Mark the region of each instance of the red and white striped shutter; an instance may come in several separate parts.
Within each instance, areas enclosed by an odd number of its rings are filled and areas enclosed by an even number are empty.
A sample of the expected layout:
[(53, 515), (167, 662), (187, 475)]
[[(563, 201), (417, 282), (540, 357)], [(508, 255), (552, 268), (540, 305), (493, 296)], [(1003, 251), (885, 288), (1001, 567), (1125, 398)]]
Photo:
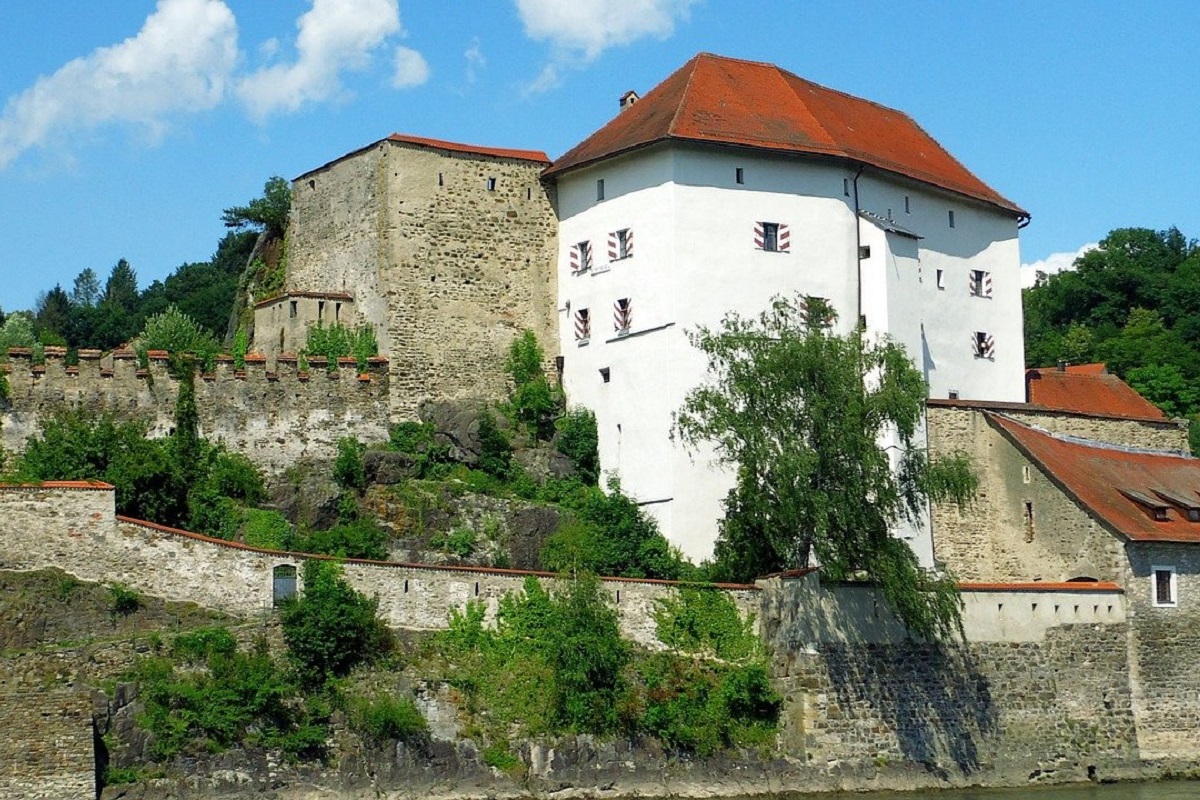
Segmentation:
[(631, 228), (626, 230), (626, 258), (632, 258), (634, 253), (633, 246), (633, 232)]
[(983, 296), (988, 297), (992, 297), (992, 278), (990, 272), (983, 272), (984, 277)]
[(631, 299), (621, 299), (614, 302), (614, 330), (619, 331), (627, 330), (631, 327), (632, 319)]
[(762, 222), (755, 222), (754, 231), (754, 242), (757, 249), (763, 249), (765, 245), (765, 237), (764, 226)]
[(980, 295), (980, 289), (977, 278), (977, 272), (973, 270), (968, 272), (969, 292), (972, 296)]
[(572, 245), (570, 249), (570, 269), (573, 274), (577, 274), (581, 271), (580, 264), (580, 249), (578, 245)]
[(790, 229), (788, 225), (780, 223), (778, 226), (778, 237), (777, 250), (780, 252), (790, 252)]
[(984, 342), (984, 357), (990, 359), (994, 358), (994, 346), (995, 344), (993, 335), (988, 335)]
[(619, 256), (618, 241), (618, 236), (616, 231), (608, 233), (608, 257), (610, 261), (618, 260)]
[(588, 309), (579, 309), (575, 315), (575, 339), (578, 340), (590, 338), (590, 323)]
[(594, 248), (589, 245), (586, 249), (586, 253), (583, 259), (582, 268), (585, 272), (591, 270), (593, 266), (594, 252)]
[(977, 332), (971, 332), (971, 345), (973, 353), (976, 357), (982, 357), (982, 346)]

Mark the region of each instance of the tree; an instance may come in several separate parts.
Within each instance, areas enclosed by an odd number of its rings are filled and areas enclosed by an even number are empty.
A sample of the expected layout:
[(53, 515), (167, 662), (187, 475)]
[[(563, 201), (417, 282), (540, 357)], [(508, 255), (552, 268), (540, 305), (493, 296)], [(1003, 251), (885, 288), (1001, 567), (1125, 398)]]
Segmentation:
[(542, 367), (544, 354), (533, 331), (526, 329), (510, 345), (505, 367), (513, 383), (510, 404), (514, 418), (538, 439), (549, 439), (554, 433), (554, 418), (561, 405), (559, 395), (549, 383)]
[(725, 501), (726, 515), (717, 544), (717, 573), (744, 581), (766, 572), (808, 566), (815, 557), (827, 579), (840, 580), (861, 576), (877, 583), (892, 610), (916, 634), (929, 637), (949, 634), (959, 628), (961, 605), (952, 576), (922, 571), (911, 548), (890, 533), (898, 523), (920, 519), (928, 500), (967, 500), (977, 484), (965, 455), (932, 462), (915, 439), (924, 412), (925, 382), (901, 346), (889, 340), (870, 342), (860, 329), (841, 336), (830, 331), (827, 305), (814, 314), (808, 298), (776, 298), (769, 309), (752, 319), (729, 313), (718, 330), (702, 327), (688, 335), (708, 359), (710, 382), (692, 390), (675, 416), (673, 433), (690, 448), (711, 442), (719, 462), (736, 469), (736, 483)]
[(219, 345), (211, 333), (199, 328), (193, 320), (174, 306), (169, 306), (166, 310), (149, 318), (138, 337), (139, 348), (143, 350), (168, 350), (174, 357), (186, 353), (194, 354), (201, 362), (215, 355), (219, 349)]
[(103, 300), (112, 303), (125, 312), (131, 313), (136, 310), (138, 302), (137, 276), (135, 271), (125, 259), (120, 259), (113, 269), (105, 285)]
[(47, 342), (49, 338), (65, 340), (71, 325), (72, 310), (69, 297), (58, 283), (53, 289), (40, 295), (36, 303), (35, 320), (35, 326), (43, 342)]
[(101, 290), (98, 277), (93, 269), (85, 268), (74, 280), (73, 289), (71, 293), (71, 302), (75, 307), (90, 308), (96, 305), (101, 297)]
[(278, 176), (272, 176), (264, 186), (263, 196), (250, 201), (247, 206), (235, 206), (224, 210), (222, 220), (227, 227), (239, 230), (247, 228), (263, 231), (280, 239), (285, 235), (291, 204), (291, 186), (287, 180)]

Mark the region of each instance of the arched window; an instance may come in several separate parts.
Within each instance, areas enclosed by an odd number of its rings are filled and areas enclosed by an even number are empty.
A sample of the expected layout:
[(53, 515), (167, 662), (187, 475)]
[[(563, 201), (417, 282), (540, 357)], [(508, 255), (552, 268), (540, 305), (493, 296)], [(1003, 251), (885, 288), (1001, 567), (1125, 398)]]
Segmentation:
[(273, 606), (278, 606), (283, 602), (295, 595), (297, 591), (297, 574), (296, 567), (292, 565), (279, 565), (273, 569)]

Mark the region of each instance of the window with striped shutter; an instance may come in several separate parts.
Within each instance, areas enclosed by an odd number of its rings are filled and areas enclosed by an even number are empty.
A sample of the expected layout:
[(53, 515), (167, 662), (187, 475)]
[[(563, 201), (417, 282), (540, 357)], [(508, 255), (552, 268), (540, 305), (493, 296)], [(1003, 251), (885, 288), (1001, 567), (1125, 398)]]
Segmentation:
[(981, 331), (977, 331), (972, 333), (972, 345), (974, 354), (976, 358), (987, 359), (994, 359), (994, 337), (986, 332)]
[(586, 344), (590, 339), (590, 315), (588, 309), (584, 308), (576, 311), (574, 316), (575, 330), (575, 339), (580, 344)]
[(608, 239), (608, 256), (610, 261), (622, 260), (633, 256), (633, 238), (631, 229), (623, 229), (614, 232), (610, 232)]
[(589, 241), (584, 241), (572, 246), (570, 253), (570, 266), (572, 274), (579, 274), (588, 271), (592, 266), (592, 249)]
[(767, 222), (756, 222), (754, 230), (755, 248), (769, 252), (790, 252), (790, 226), (781, 223)]
[(992, 298), (992, 279), (989, 271), (977, 270), (971, 270), (969, 274), (969, 280), (970, 294), (974, 296), (988, 298)]
[(632, 312), (631, 299), (627, 298), (618, 299), (614, 304), (614, 330), (620, 335), (628, 334), (631, 328), (632, 322)]

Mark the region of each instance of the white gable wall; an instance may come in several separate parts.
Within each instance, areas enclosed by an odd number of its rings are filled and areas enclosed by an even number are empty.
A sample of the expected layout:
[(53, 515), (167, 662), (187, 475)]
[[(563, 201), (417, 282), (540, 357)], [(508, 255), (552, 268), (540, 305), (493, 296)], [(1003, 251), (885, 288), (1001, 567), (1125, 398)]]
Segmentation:
[[(688, 391), (705, 379), (705, 362), (684, 336), (699, 325), (717, 326), (728, 311), (754, 316), (776, 295), (808, 294), (828, 298), (839, 315), (838, 330), (849, 330), (857, 313), (859, 235), (871, 248), (871, 258), (863, 263), (863, 310), (871, 331), (889, 333), (904, 345), (927, 376), (936, 397), (955, 387), (965, 399), (1021, 400), (1024, 393), (1015, 219), (914, 183), (861, 176), (858, 193), (863, 207), (885, 216), (889, 207), (899, 223), (925, 237), (918, 242), (857, 219), (843, 182), (854, 178), (854, 171), (832, 161), (780, 157), (749, 150), (661, 144), (559, 176), (559, 326), (565, 390), (571, 403), (590, 407), (597, 413), (602, 470), (619, 474), (623, 488), (659, 520), (667, 537), (693, 559), (710, 556), (731, 472), (712, 466), (706, 454), (692, 455), (670, 440), (671, 419)], [(766, 221), (789, 226), (790, 252), (765, 252), (754, 247), (754, 225)], [(634, 257), (608, 264), (608, 233), (626, 228), (634, 232)], [(969, 333), (983, 324), (997, 338), (995, 361), (974, 358)], [(973, 267), (993, 272), (993, 300), (969, 297), (967, 270)], [(570, 269), (570, 247), (585, 239), (593, 244), (593, 272), (574, 276)], [(618, 337), (613, 328), (613, 303), (622, 297), (632, 300), (633, 324), (629, 337)], [(585, 306), (592, 314), (592, 336), (587, 346), (576, 345), (574, 313)], [(923, 561), (928, 561), (922, 530), (908, 531)], [(932, 284), (935, 268), (946, 270), (944, 291)], [(596, 200), (596, 180), (604, 179), (605, 200)], [(956, 209), (955, 229), (948, 229), (949, 205)], [(607, 368), (611, 379), (604, 384), (600, 369)], [(909, 213), (904, 216), (904, 194), (909, 195)], [(735, 183), (739, 166), (745, 183)]]

